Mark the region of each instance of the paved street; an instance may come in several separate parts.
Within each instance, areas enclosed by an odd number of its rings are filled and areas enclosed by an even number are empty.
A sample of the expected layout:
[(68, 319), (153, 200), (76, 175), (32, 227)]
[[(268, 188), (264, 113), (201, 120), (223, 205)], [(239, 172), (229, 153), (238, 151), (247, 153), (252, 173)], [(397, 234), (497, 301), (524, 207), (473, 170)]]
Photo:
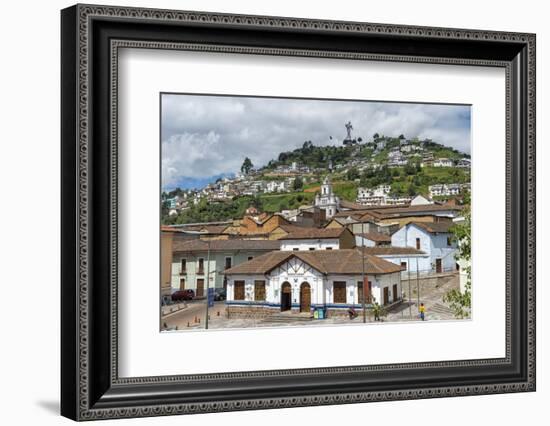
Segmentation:
[[(206, 300), (205, 300), (187, 302), (187, 307), (163, 316), (162, 321), (165, 329), (173, 329), (177, 327), (178, 330), (204, 328), (206, 316)], [(209, 313), (211, 320), (219, 315), (225, 319), (225, 307), (224, 302), (215, 302), (214, 307), (209, 309)]]
[[(459, 287), (458, 273), (454, 275), (420, 280), (417, 287), (417, 280), (411, 280), (411, 286), (412, 300), (410, 305), (406, 298), (405, 302), (393, 308), (381, 322), (388, 322), (419, 321), (417, 299), (418, 289), (420, 290), (420, 301), (426, 306), (426, 321), (447, 320), (455, 320), (451, 310), (443, 303), (442, 298), (445, 293), (451, 289)], [(362, 315), (352, 320), (347, 317), (337, 318), (330, 318), (322, 320), (308, 320), (300, 314), (300, 318), (292, 319), (293, 315), (289, 315), (289, 321), (272, 321), (268, 318), (264, 319), (227, 319), (225, 315), (225, 307), (224, 302), (216, 302), (213, 308), (209, 309), (210, 316), (209, 323), (209, 329), (266, 327), (313, 326), (348, 324), (362, 324)], [(191, 329), (200, 329), (204, 328), (206, 309), (205, 301), (187, 302), (187, 307), (176, 312), (164, 316), (163, 321), (168, 329), (186, 330)], [(406, 280), (403, 285), (403, 289), (407, 295), (409, 287)], [(374, 324), (373, 318), (368, 315), (367, 322)]]

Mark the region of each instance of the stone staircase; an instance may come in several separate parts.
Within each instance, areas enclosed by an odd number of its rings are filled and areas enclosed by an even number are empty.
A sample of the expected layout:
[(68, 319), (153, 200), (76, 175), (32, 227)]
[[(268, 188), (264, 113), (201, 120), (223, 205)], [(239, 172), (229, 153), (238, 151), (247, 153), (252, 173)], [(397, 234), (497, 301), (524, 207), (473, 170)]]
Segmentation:
[(308, 322), (313, 320), (313, 315), (310, 313), (296, 313), (288, 311), (284, 311), (270, 315), (264, 318), (261, 322), (268, 323), (276, 323), (297, 322)]
[(443, 314), (453, 314), (453, 311), (448, 307), (444, 305), (437, 303), (435, 304), (429, 308), (429, 312)]

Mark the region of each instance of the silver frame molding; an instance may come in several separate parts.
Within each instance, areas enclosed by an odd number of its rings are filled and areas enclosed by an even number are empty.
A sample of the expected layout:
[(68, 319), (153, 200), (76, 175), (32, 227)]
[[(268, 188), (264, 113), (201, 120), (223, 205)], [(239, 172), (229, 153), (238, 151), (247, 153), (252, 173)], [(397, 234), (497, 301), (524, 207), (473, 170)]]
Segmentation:
[[(62, 412), (67, 417), (80, 420), (150, 416), (442, 397), (529, 391), (535, 391), (535, 43), (535, 35), (530, 34), (257, 16), (83, 5), (77, 5), (62, 11)], [(385, 61), (499, 67), (506, 70), (506, 237), (506, 358), (399, 364), (354, 366), (212, 374), (118, 378), (117, 271), (118, 188), (117, 181), (118, 52), (120, 48), (183, 50), (278, 56), (301, 56), (351, 60)], [(494, 375), (460, 384), (462, 375), (472, 374), (480, 367)], [(242, 393), (222, 393), (223, 384), (237, 380), (244, 383)], [(334, 49), (324, 49), (310, 39), (312, 35), (326, 38)], [(249, 33), (266, 34), (263, 45), (253, 45)], [(456, 49), (456, 56), (437, 55), (441, 45)], [(366, 51), (355, 50), (357, 40), (368, 40)], [(429, 374), (433, 381), (423, 384), (416, 375)], [(414, 54), (399, 53), (399, 43), (408, 51), (419, 52)], [(230, 35), (227, 39), (214, 36), (216, 31)], [(307, 389), (295, 388), (298, 377)], [(395, 51), (389, 51), (388, 43), (396, 43)], [(381, 376), (393, 377), (382, 385)]]

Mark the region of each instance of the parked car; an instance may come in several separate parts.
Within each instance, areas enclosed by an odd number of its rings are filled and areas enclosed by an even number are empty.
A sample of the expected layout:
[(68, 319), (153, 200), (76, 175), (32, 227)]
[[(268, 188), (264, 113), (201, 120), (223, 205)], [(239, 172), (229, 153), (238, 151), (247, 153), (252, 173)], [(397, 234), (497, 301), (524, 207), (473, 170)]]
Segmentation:
[(222, 288), (217, 288), (215, 289), (214, 300), (217, 301), (221, 301), (226, 300), (226, 289)]
[(193, 300), (195, 296), (195, 295), (194, 291), (190, 289), (185, 289), (187, 290), (180, 290), (173, 293), (172, 293), (171, 297), (172, 301)]

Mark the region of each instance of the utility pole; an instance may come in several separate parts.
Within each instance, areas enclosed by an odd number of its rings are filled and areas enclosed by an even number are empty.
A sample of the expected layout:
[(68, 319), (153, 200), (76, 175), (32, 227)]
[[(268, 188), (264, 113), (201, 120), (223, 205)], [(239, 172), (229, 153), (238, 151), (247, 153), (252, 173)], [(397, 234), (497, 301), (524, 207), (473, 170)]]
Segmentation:
[(411, 266), (410, 258), (411, 257), (407, 258), (407, 264), (408, 280), (409, 294), (408, 301), (409, 309), (409, 313), (411, 320), (413, 317), (412, 312), (411, 299), (412, 301), (411, 284), (410, 268)]
[(207, 240), (208, 250), (207, 255), (206, 276), (206, 295), (207, 293), (206, 302), (206, 308), (205, 325), (205, 329), (208, 329), (209, 311), (209, 287), (210, 289), (209, 282), (210, 277), (209, 273), (210, 255), (210, 240)]
[(418, 261), (418, 257), (416, 257), (416, 269), (417, 287), (417, 307), (420, 307), (420, 295), (419, 282), (419, 278)]
[(365, 301), (366, 295), (366, 289), (367, 291), (369, 285), (365, 286), (365, 256), (364, 247), (365, 249), (364, 240), (364, 222), (362, 222), (361, 224), (362, 236), (361, 234), (362, 242), (362, 289), (363, 289), (362, 293), (362, 297), (363, 319), (363, 323), (366, 323), (366, 305)]

